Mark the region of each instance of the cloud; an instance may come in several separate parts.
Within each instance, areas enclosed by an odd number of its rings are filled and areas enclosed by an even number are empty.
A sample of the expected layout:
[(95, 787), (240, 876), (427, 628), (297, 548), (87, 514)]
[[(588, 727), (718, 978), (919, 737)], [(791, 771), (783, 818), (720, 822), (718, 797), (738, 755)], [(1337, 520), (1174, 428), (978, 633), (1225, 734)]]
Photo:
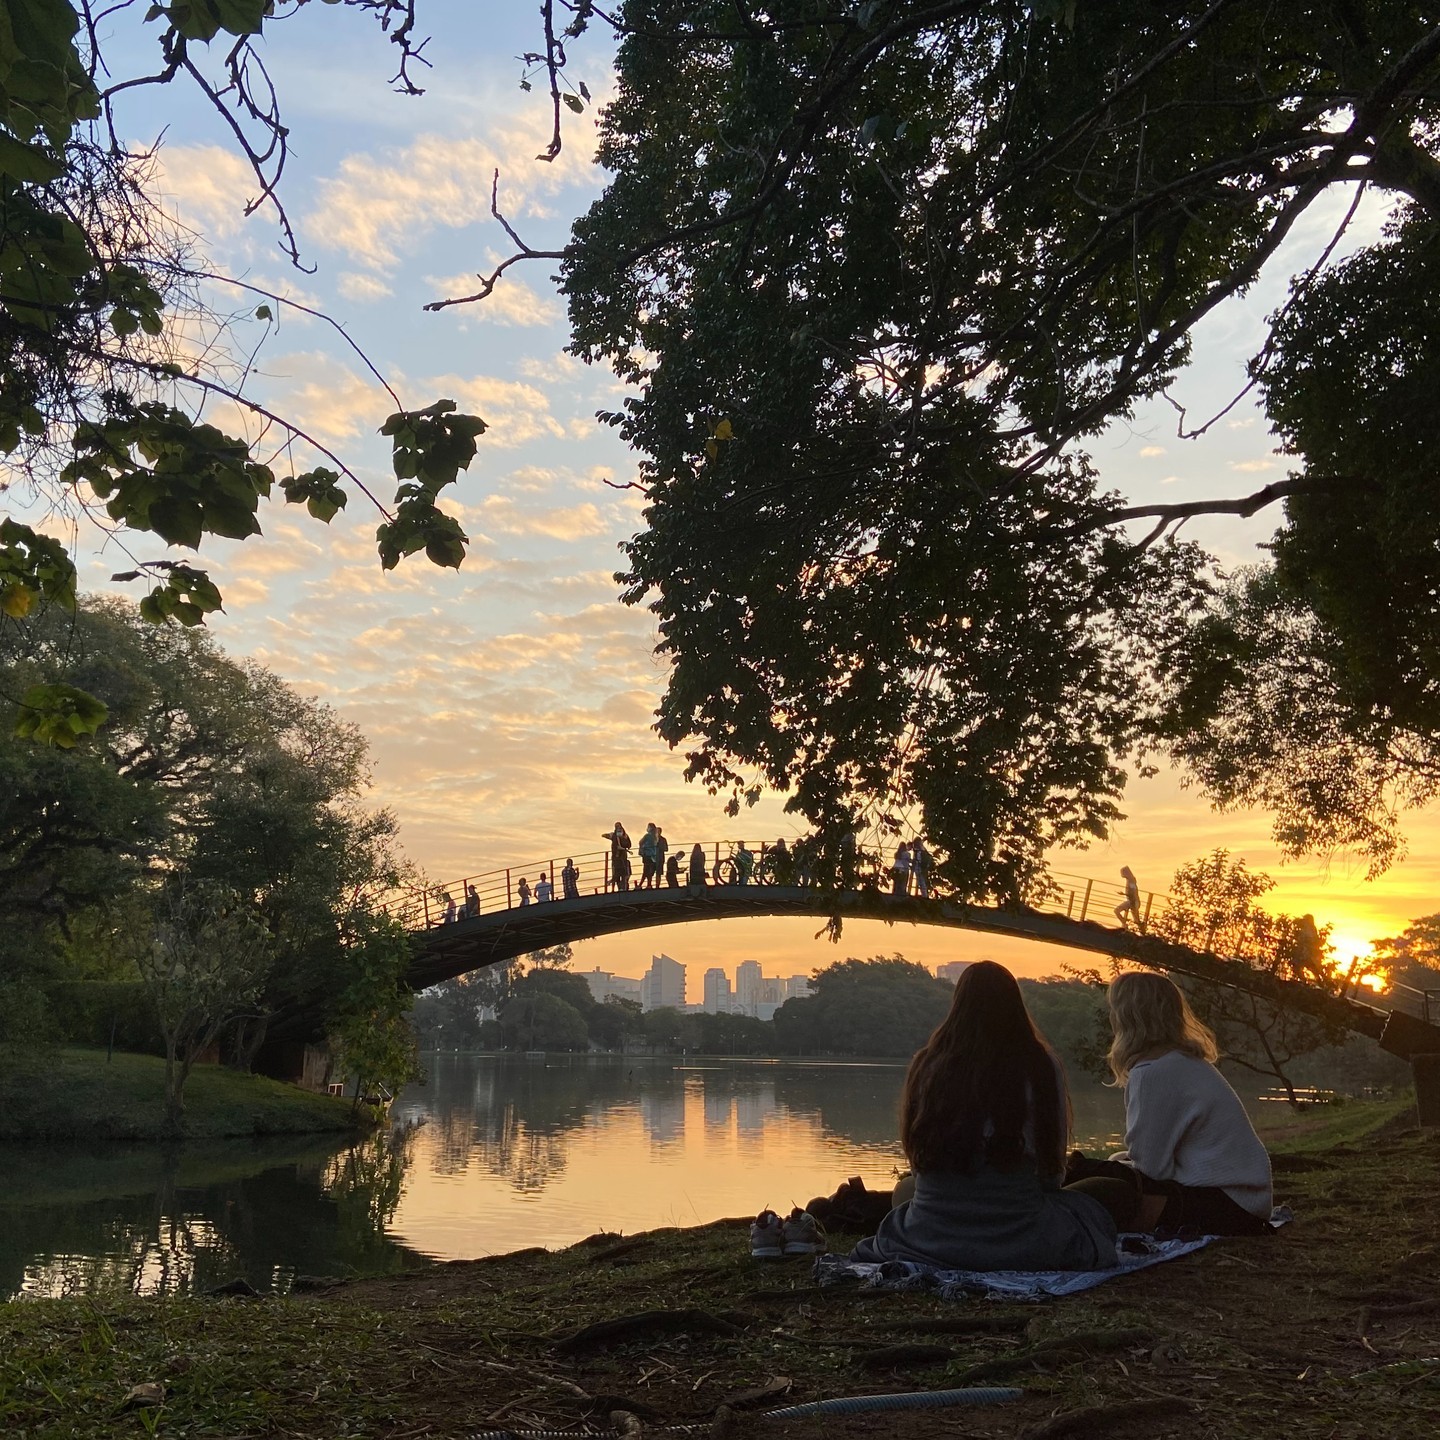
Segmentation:
[(1165, 447), (1157, 445), (1147, 445), (1140, 449), (1139, 454), (1142, 458), (1153, 458), (1165, 455), (1167, 451)]
[(1278, 468), (1279, 461), (1272, 458), (1230, 462), (1229, 468), (1235, 471), (1245, 473), (1262, 473)]
[(611, 525), (595, 505), (587, 502), (549, 507), (519, 506), (507, 496), (490, 496), (473, 509), (481, 525), (490, 531), (512, 536), (536, 536), (563, 541), (571, 541), (607, 533)]
[(340, 274), (337, 279), (337, 287), (342, 295), (346, 298), (359, 303), (370, 303), (393, 295), (393, 288), (373, 274), (348, 271)]
[(263, 603), (270, 597), (269, 587), (254, 578), (242, 577), (225, 581), (222, 587), (223, 600), (226, 610), (232, 611)]
[(281, 412), (325, 443), (335, 443), (375, 431), (394, 407), (387, 393), (369, 375), (361, 375), (322, 351), (297, 352), (269, 357), (262, 368), (267, 391), (280, 389), (283, 408)]
[(227, 238), (238, 233), (246, 220), (245, 208), (256, 192), (255, 177), (245, 160), (237, 153), (218, 146), (175, 146), (163, 146), (157, 154), (158, 174), (157, 192), (165, 205), (189, 228), (211, 239)]
[(549, 219), (553, 213), (545, 199), (570, 187), (593, 182), (593, 127), (575, 126), (563, 151), (552, 164), (535, 164), (535, 157), (549, 139), (541, 113), (528, 110), (506, 125), (492, 127), (486, 136), (419, 134), (406, 146), (376, 155), (355, 152), (343, 158), (334, 177), (318, 185), (318, 203), (301, 225), (314, 244), (340, 250), (364, 267), (387, 272), (399, 264), (402, 252), (412, 252), (419, 237), (438, 227), (467, 228), (489, 219), (492, 180), (497, 169), (503, 178), (501, 206), (512, 223)]

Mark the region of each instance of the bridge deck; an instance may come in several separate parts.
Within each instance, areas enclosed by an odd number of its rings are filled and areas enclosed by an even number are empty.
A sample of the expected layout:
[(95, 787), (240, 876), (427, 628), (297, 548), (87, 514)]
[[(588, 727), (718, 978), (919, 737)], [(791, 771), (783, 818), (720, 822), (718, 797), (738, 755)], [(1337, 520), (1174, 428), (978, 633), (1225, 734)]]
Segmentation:
[(1410, 1015), (1332, 988), (1279, 978), (1253, 965), (1126, 928), (1029, 908), (976, 905), (951, 899), (893, 895), (874, 888), (836, 893), (794, 885), (728, 885), (617, 891), (515, 906), (434, 926), (414, 933), (415, 958), (407, 980), (416, 989), (554, 945), (655, 926), (742, 917), (809, 916), (822, 930), (833, 917), (958, 928), (1050, 943), (1215, 982), (1281, 1001), (1333, 1024), (1372, 1037), (1397, 1054), (1440, 1053), (1440, 1029), (1424, 1017)]

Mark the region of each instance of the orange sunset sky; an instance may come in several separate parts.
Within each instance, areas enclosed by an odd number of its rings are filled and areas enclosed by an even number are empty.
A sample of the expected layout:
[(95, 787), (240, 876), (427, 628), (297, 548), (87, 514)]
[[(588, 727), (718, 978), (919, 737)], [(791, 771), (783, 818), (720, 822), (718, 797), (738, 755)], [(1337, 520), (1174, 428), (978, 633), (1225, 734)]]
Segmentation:
[[(488, 214), (491, 174), (498, 166), (505, 212), (532, 246), (552, 247), (599, 190), (590, 113), (576, 121), (556, 164), (534, 161), (548, 133), (545, 105), (517, 92), (514, 55), (527, 47), (532, 7), (499, 7), (500, 18), (454, 2), (433, 9), (435, 66), (418, 101), (386, 90), (393, 63), (378, 32), (317, 6), (287, 22), (273, 66), (295, 147), (284, 189), (312, 275), (287, 268), (266, 215), (243, 216), (255, 182), (203, 104), (176, 120), (177, 94), (127, 93), (116, 118), (136, 140), (151, 143), (169, 125), (160, 156), (166, 194), (220, 270), (333, 313), (386, 374), (408, 406), (448, 396), (492, 423), (473, 469), (451, 493), (473, 546), (460, 572), (440, 572), (416, 557), (385, 576), (374, 554), (375, 514), (358, 494), (329, 528), (275, 502), (261, 514), (265, 535), (242, 545), (207, 540), (201, 555), (223, 586), (227, 611), (211, 627), (230, 652), (252, 656), (359, 724), (372, 744), (375, 800), (397, 811), (405, 847), (436, 880), (600, 848), (600, 835), (619, 816), (636, 838), (655, 819), (673, 842), (796, 834), (773, 796), (739, 822), (680, 778), (683, 763), (648, 728), (665, 679), (649, 615), (616, 602), (617, 546), (639, 527), (638, 496), (605, 485), (634, 477), (635, 459), (592, 417), (618, 399), (614, 378), (564, 355), (564, 312), (544, 264), (512, 270), (489, 303), (425, 315), (422, 302), (474, 288), (474, 273), (502, 259), (508, 243)], [(1341, 960), (1440, 907), (1440, 825), (1432, 812), (1411, 817), (1409, 858), (1375, 882), (1344, 856), (1281, 865), (1263, 814), (1219, 815), (1167, 773), (1131, 787), (1127, 819), (1108, 843), (1055, 859), (1057, 867), (1113, 882), (1128, 863), (1146, 889), (1165, 889), (1176, 866), (1221, 844), (1276, 876), (1275, 904), (1331, 924)], [(758, 958), (768, 973), (795, 974), (845, 956), (897, 951), (927, 964), (989, 955), (1031, 976), (1056, 972), (1064, 952), (962, 934), (854, 923), (839, 948), (813, 938), (813, 922), (764, 920), (677, 927), (584, 943), (576, 964), (638, 975), (660, 949), (688, 965), (693, 999), (705, 968)], [(255, 394), (343, 455), (381, 493), (394, 489), (377, 428), (391, 408), (382, 391), (328, 327), (283, 304), (275, 327), (243, 318), (230, 345), (237, 355), (260, 343)], [(1263, 418), (1244, 401), (1194, 442), (1178, 439), (1176, 409), (1159, 399), (1091, 446), (1104, 481), (1140, 501), (1244, 494), (1286, 473)], [(1208, 320), (1173, 397), (1195, 422), (1218, 412), (1243, 384), (1245, 365), (1301, 251), (1312, 251), (1334, 216), (1315, 213), (1254, 289)], [(86, 587), (102, 591), (130, 559), (83, 522), (51, 514), (44, 524), (73, 544)], [(1249, 522), (1212, 520), (1187, 529), (1231, 566), (1253, 557), (1277, 517), (1269, 512)], [(597, 97), (607, 92), (607, 57), (597, 50), (577, 63)], [(219, 289), (216, 303), (248, 317), (255, 297)], [(1356, 238), (1373, 237), (1384, 216), (1374, 207), (1358, 217)], [(219, 407), (210, 418), (242, 430), (245, 418)], [(138, 559), (161, 553), (139, 542)]]

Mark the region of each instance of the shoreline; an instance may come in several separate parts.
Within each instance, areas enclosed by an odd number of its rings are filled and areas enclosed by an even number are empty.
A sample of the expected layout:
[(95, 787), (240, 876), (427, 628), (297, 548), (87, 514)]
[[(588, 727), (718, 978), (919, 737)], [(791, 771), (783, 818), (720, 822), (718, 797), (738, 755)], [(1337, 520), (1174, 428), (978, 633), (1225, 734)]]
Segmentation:
[(110, 1142), (168, 1143), (270, 1136), (361, 1133), (372, 1124), (365, 1110), (353, 1113), (350, 1100), (310, 1092), (289, 1084), (212, 1065), (196, 1065), (186, 1085), (183, 1130), (179, 1137), (167, 1135), (164, 1125), (164, 1059), (117, 1050), (109, 1060), (104, 1050), (61, 1046), (11, 1058), (0, 1066), (0, 1145), (24, 1146)]
[[(643, 1428), (699, 1422), (717, 1437), (757, 1430), (808, 1437), (874, 1434), (865, 1416), (762, 1422), (747, 1415), (736, 1393), (761, 1390), (769, 1407), (843, 1395), (951, 1388), (982, 1365), (1025, 1393), (999, 1409), (904, 1411), (885, 1417), (886, 1432), (901, 1438), (1029, 1435), (1063, 1415), (1070, 1435), (1210, 1435), (1269, 1440), (1278, 1435), (1363, 1440), (1433, 1431), (1440, 1407), (1440, 1243), (1435, 1224), (1440, 1132), (1416, 1130), (1398, 1103), (1363, 1108), (1369, 1115), (1322, 1116), (1275, 1146), (1277, 1200), (1292, 1204), (1297, 1219), (1275, 1236), (1217, 1242), (1194, 1254), (1066, 1299), (1028, 1305), (812, 1287), (808, 1263), (750, 1261), (744, 1219), (629, 1236), (598, 1235), (556, 1252), (535, 1248), (356, 1281), (306, 1280), (285, 1298), (23, 1300), (0, 1307), (0, 1418), (15, 1435), (110, 1436), (143, 1417), (120, 1418), (128, 1391), (144, 1382), (165, 1387), (154, 1433), (461, 1437), (494, 1428), (612, 1431), (611, 1411), (628, 1410)], [(661, 1310), (687, 1313), (662, 1330), (635, 1321), (609, 1342), (557, 1343), (596, 1323)]]

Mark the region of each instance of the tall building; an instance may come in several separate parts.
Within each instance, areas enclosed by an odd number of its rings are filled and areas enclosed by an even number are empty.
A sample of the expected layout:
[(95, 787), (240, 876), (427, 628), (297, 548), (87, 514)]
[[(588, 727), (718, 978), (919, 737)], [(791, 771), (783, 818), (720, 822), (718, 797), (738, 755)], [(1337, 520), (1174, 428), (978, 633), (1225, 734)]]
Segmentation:
[(653, 956), (650, 968), (640, 982), (642, 1008), (647, 1011), (667, 1007), (682, 1008), (685, 1004), (686, 980), (686, 966), (663, 954)]
[(814, 991), (810, 976), (801, 974), (785, 978), (783, 997), (785, 999), (808, 997)]
[(642, 999), (642, 980), (607, 973), (598, 968), (580, 975), (589, 985), (592, 996), (597, 1003), (604, 1003), (612, 997), (622, 999), (638, 1001)]
[(758, 1015), (760, 1006), (764, 999), (764, 978), (760, 962), (753, 960), (742, 961), (736, 970), (734, 1001), (734, 1008), (737, 1012), (752, 1016)]
[(719, 968), (713, 968), (706, 971), (704, 978), (704, 991), (703, 1012), (710, 1014), (723, 1014), (731, 1012), (733, 999), (730, 981), (725, 971)]
[(960, 961), (944, 962), (937, 967), (937, 977), (955, 984), (970, 962)]

